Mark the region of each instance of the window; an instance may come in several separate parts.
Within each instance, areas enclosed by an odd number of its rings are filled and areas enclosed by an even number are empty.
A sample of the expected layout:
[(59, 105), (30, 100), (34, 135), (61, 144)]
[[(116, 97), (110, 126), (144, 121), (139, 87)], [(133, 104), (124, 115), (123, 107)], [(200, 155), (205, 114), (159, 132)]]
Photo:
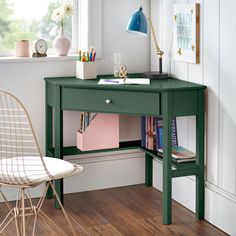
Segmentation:
[(94, 46), (97, 52), (97, 57), (101, 57), (102, 47), (102, 0), (0, 0), (0, 56), (6, 56), (13, 54), (15, 47), (15, 40), (27, 39), (33, 41), (42, 38), (47, 41), (49, 48), (52, 48), (52, 42), (58, 33), (60, 26), (60, 24), (53, 21), (51, 17), (53, 10), (61, 6), (68, 1), (73, 4), (74, 13), (72, 17), (64, 18), (64, 28), (66, 35), (72, 39), (72, 53), (76, 52), (79, 48), (83, 50), (88, 50), (89, 46)]
[[(51, 20), (52, 11), (60, 6), (67, 1), (65, 0), (0, 0), (0, 51), (13, 51), (15, 47), (15, 40), (26, 39), (33, 41), (37, 39), (41, 38), (45, 39), (48, 43), (49, 48), (53, 47), (52, 46), (52, 41), (56, 36), (60, 27), (59, 23), (57, 23)], [(72, 17), (66, 17), (64, 20), (64, 29), (66, 34), (72, 39)], [(74, 11), (76, 16), (75, 8), (76, 0), (74, 0)], [(73, 4), (73, 0), (69, 1)], [(75, 34), (73, 31), (73, 35)]]

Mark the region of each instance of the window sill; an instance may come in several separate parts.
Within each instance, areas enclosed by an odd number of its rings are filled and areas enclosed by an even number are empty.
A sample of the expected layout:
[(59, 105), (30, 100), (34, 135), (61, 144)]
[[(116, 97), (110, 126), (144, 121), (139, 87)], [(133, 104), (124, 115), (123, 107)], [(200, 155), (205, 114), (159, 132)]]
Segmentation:
[(36, 62), (40, 62), (57, 61), (75, 61), (77, 56), (74, 54), (73, 54), (66, 56), (62, 56), (50, 55), (46, 57), (12, 57), (0, 57), (0, 64), (7, 63), (21, 63)]

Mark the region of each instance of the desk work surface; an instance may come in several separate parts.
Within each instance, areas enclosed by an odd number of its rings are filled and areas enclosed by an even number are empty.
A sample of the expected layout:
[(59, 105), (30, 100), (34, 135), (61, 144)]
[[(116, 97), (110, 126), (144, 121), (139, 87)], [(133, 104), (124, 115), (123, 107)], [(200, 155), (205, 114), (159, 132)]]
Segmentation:
[[(109, 79), (113, 79), (115, 78), (111, 75), (99, 75), (96, 79), (84, 80), (78, 79), (72, 76), (68, 77), (55, 77), (45, 78), (45, 80), (55, 85), (66, 87), (77, 87), (102, 89), (103, 90), (107, 88), (114, 90), (127, 90), (152, 92), (160, 92), (172, 90), (184, 90), (203, 89), (207, 88), (203, 85), (201, 85), (169, 77), (168, 79), (162, 80), (151, 80), (151, 81), (150, 85), (98, 85), (98, 81), (104, 78)], [(128, 76), (130, 77), (128, 78), (138, 78), (142, 75), (138, 74), (132, 74)]]

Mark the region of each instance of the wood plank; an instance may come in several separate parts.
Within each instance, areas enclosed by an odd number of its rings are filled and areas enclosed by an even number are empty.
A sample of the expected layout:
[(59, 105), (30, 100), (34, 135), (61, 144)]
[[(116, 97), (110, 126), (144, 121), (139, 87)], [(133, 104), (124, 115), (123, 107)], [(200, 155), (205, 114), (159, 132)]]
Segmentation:
[(124, 235), (152, 235), (149, 231), (141, 226), (134, 217), (127, 212), (125, 208), (123, 208), (119, 207), (118, 202), (115, 202), (110, 195), (109, 191), (104, 192), (102, 191), (94, 191), (92, 195), (88, 195), (87, 194), (86, 199), (79, 199), (83, 202), (89, 200), (90, 204), (90, 206), (96, 209), (96, 212), (101, 215), (115, 227), (120, 232)]
[[(96, 236), (100, 235), (105, 236), (139, 235), (162, 236), (188, 235), (195, 236), (200, 235), (213, 236), (217, 235), (222, 236), (227, 235), (207, 222), (197, 220), (194, 213), (193, 213), (176, 202), (172, 200), (173, 212), (173, 225), (162, 225), (162, 193), (151, 187), (147, 187), (144, 185), (137, 185), (118, 188), (77, 193), (65, 195), (65, 208), (67, 212), (73, 219), (72, 223), (78, 235), (87, 236)], [(53, 200), (46, 200), (43, 206), (43, 210), (48, 216), (52, 220), (65, 232), (69, 235), (71, 235), (70, 229), (63, 216), (62, 211), (55, 209)], [(51, 236), (62, 235), (60, 230), (50, 227), (50, 224), (43, 218), (39, 216), (36, 227), (36, 235)], [(16, 235), (15, 227), (12, 222), (2, 236)], [(2, 220), (7, 211), (2, 202), (0, 205), (0, 218)], [(33, 226), (31, 221), (30, 227)]]
[(121, 236), (123, 235), (110, 224), (104, 224), (106, 225), (101, 225), (90, 227), (87, 228), (87, 231), (91, 234), (89, 235), (98, 236), (102, 236), (100, 235), (107, 236)]

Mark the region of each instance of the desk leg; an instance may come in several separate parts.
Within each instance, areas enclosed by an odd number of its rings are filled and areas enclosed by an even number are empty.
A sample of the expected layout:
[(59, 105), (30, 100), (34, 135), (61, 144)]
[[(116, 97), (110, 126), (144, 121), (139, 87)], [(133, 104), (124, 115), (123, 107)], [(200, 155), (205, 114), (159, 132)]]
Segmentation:
[(172, 130), (171, 125), (172, 121), (171, 94), (167, 92), (163, 94), (163, 101), (162, 105), (163, 109), (163, 194), (162, 198), (163, 198), (162, 202), (163, 212), (163, 224), (171, 224), (172, 219), (172, 211), (171, 207), (172, 195), (172, 170), (171, 155), (172, 149), (171, 151), (172, 141)]
[[(62, 159), (63, 159), (63, 112), (61, 109), (60, 89), (60, 87), (58, 87), (56, 91), (56, 100), (57, 102), (54, 113), (54, 132), (55, 152), (55, 158)], [(55, 187), (62, 204), (63, 204), (63, 179), (61, 179), (55, 181)], [(56, 208), (60, 208), (60, 206), (56, 200), (55, 202), (55, 206)]]
[[(51, 156), (51, 152), (50, 154), (49, 150), (52, 150), (53, 144), (52, 145), (53, 139), (53, 133), (52, 128), (53, 124), (52, 119), (53, 110), (51, 106), (47, 105), (47, 94), (46, 96), (46, 100), (45, 117), (45, 129), (46, 127), (45, 134), (45, 142), (46, 152), (46, 156), (49, 157)], [(50, 186), (47, 192), (47, 198), (49, 199), (53, 198), (53, 193), (51, 188)]]
[(145, 154), (145, 182), (146, 186), (152, 186), (153, 176), (153, 157), (149, 155), (146, 152)]
[(197, 158), (196, 160), (197, 164), (199, 167), (199, 171), (197, 176), (196, 177), (196, 214), (198, 219), (204, 219), (204, 208), (205, 196), (204, 175), (204, 122), (205, 124), (204, 115), (205, 114), (204, 107), (204, 91), (199, 91), (199, 107), (198, 114), (196, 117), (196, 154)]

